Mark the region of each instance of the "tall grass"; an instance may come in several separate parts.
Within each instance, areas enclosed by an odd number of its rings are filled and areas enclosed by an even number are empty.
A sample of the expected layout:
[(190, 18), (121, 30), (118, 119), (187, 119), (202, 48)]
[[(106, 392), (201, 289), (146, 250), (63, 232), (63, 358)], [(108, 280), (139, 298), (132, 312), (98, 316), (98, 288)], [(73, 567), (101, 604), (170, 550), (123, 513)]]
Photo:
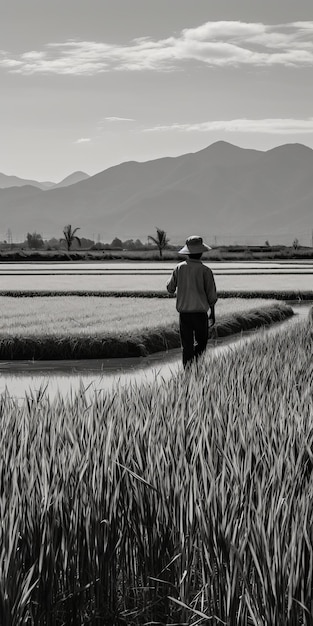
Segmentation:
[(0, 624), (11, 625), (111, 624), (226, 624), (230, 626), (312, 626), (313, 519), (312, 478), (313, 458), (312, 325), (298, 323), (288, 332), (258, 338), (249, 345), (214, 358), (210, 352), (196, 365), (167, 382), (157, 378), (152, 385), (115, 389), (89, 403), (83, 389), (75, 396), (50, 403), (42, 392), (27, 398), (22, 406), (7, 396), (1, 396), (0, 427)]

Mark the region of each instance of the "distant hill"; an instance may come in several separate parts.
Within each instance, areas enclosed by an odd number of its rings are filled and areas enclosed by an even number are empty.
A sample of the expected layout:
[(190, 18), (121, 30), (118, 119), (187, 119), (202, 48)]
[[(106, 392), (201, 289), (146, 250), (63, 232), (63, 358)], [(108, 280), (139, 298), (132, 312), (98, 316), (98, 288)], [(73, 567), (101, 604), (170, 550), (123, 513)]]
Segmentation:
[(56, 188), (68, 186), (89, 178), (89, 175), (84, 172), (80, 171), (76, 171), (65, 178), (58, 183), (54, 183), (50, 181), (42, 182), (37, 181), (33, 180), (24, 179), (14, 176), (6, 175), (0, 172), (0, 189), (15, 187), (21, 187), (27, 185), (34, 186), (42, 190), (46, 190)]
[(58, 183), (53, 185), (53, 188), (57, 188), (69, 186), (77, 183), (90, 177), (89, 176), (89, 175), (84, 172), (80, 171), (76, 171), (68, 176)]
[(101, 233), (103, 241), (110, 241), (113, 237), (146, 239), (148, 234), (154, 234), (156, 226), (166, 230), (172, 241), (182, 241), (191, 233), (202, 233), (206, 239), (212, 241), (215, 235), (235, 238), (259, 233), (261, 243), (265, 237), (273, 243), (277, 237), (287, 233), (289, 244), (303, 232), (311, 232), (313, 227), (313, 150), (300, 144), (286, 144), (265, 152), (241, 148), (225, 142), (217, 142), (200, 151), (175, 157), (167, 157), (145, 162), (126, 162), (65, 186), (59, 184), (45, 192), (34, 188), (12, 188), (8, 197), (7, 190), (0, 189), (0, 214), (3, 231), (10, 227), (14, 234), (34, 231), (58, 235), (66, 224), (71, 223), (74, 227), (79, 226), (81, 236), (90, 236), (94, 233)]
[(16, 176), (6, 175), (0, 172), (0, 188), (21, 187), (21, 186), (30, 185), (37, 187), (43, 190), (49, 189), (51, 187), (55, 185), (55, 183), (47, 181), (46, 182), (42, 182), (31, 180), (23, 179)]

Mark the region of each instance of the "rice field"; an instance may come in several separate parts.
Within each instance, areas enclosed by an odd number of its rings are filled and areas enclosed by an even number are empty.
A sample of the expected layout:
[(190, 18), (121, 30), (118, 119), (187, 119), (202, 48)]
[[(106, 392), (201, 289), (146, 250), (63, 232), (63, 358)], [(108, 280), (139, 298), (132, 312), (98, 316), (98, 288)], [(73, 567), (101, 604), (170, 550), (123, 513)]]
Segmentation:
[[(88, 292), (159, 291), (165, 291), (166, 283), (171, 274), (171, 269), (167, 274), (156, 274), (152, 275), (144, 274), (80, 275), (13, 275), (0, 277), (0, 284), (1, 292), (24, 291), (54, 291), (69, 292), (73, 291)], [(313, 276), (300, 271), (294, 274), (278, 273), (273, 274), (269, 273), (254, 275), (250, 275), (243, 272), (236, 275), (215, 275), (217, 291), (292, 291), (297, 292), (313, 290)]]
[[(97, 359), (131, 357), (142, 357), (158, 352), (180, 347), (179, 324), (174, 299), (116, 297), (48, 296), (30, 298), (2, 297), (2, 328), (0, 322), (0, 360), (44, 360)], [(219, 301), (219, 312), (216, 325), (211, 331), (211, 338), (219, 337), (257, 328), (280, 321), (293, 315), (293, 309), (286, 304), (267, 300), (239, 299), (227, 299)]]
[[(123, 297), (119, 298), (89, 296), (83, 298), (79, 296), (31, 297), (16, 298), (0, 296), (0, 336), (43, 336), (48, 335), (69, 336), (73, 335), (78, 336), (112, 335), (144, 331), (155, 328), (163, 328), (178, 322), (178, 315), (175, 305), (175, 299), (167, 299), (147, 298), (143, 299)], [(232, 314), (243, 313), (250, 310), (266, 308), (278, 302), (274, 300), (231, 298), (226, 300), (220, 299), (216, 306), (216, 319), (224, 319)]]
[(0, 426), (0, 623), (6, 625), (144, 625), (205, 624), (235, 626), (311, 626), (313, 622), (313, 497), (313, 401), (312, 326), (307, 321), (268, 338), (260, 337), (240, 349), (215, 358), (209, 352), (191, 370), (166, 382), (155, 380), (154, 384), (116, 389), (90, 403), (82, 393), (71, 399), (50, 402), (40, 393), (31, 397), (21, 406), (7, 396), (1, 396)]
[[(165, 292), (166, 282), (179, 259), (170, 261), (158, 262), (105, 261), (97, 262), (21, 262), (1, 263), (0, 272), (0, 293), (5, 294), (18, 291), (26, 292), (61, 292), (68, 293), (77, 291), (81, 293), (103, 292)], [(269, 292), (288, 291), (298, 293), (312, 290), (313, 269), (312, 262), (307, 260), (301, 261), (292, 260), (288, 262), (276, 261), (242, 261), (216, 262), (203, 259), (214, 271), (218, 291)]]

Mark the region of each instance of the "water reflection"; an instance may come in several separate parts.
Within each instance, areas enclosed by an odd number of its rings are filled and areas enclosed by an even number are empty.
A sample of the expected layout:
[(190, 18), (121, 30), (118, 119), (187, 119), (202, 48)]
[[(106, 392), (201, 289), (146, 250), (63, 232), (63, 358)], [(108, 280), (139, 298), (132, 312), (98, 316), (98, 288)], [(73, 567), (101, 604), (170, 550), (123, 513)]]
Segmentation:
[(179, 348), (165, 353), (160, 353), (144, 358), (114, 359), (75, 361), (48, 361), (44, 362), (24, 361), (0, 362), (0, 394), (5, 392), (18, 399), (22, 399), (27, 395), (36, 395), (43, 392), (51, 399), (59, 396), (73, 395), (85, 389), (87, 396), (92, 396), (96, 393), (102, 393), (111, 389), (115, 386), (126, 385), (133, 383), (151, 382), (157, 378), (168, 378), (181, 369), (181, 352)]

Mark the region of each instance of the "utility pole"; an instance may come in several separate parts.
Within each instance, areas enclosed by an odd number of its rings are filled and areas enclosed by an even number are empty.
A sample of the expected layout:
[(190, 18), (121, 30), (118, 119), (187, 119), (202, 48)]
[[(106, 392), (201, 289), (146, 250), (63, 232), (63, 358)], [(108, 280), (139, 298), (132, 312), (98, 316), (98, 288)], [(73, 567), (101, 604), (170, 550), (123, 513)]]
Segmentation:
[(10, 228), (8, 228), (7, 233), (7, 242), (11, 247), (12, 248), (13, 241), (13, 237), (12, 232)]

